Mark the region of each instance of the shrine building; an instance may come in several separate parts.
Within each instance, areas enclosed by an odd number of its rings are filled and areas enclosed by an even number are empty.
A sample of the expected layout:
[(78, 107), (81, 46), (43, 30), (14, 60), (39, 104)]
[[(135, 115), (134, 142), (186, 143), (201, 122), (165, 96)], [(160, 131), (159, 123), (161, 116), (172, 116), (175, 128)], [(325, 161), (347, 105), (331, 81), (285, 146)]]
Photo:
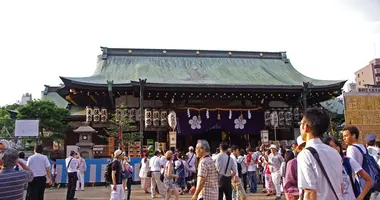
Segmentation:
[[(109, 124), (109, 117), (114, 114), (118, 119), (127, 118), (133, 122), (126, 133), (131, 132), (140, 132), (143, 136), (142, 146), (156, 144), (165, 149), (175, 147), (185, 151), (189, 145), (194, 145), (198, 139), (205, 139), (209, 141), (213, 151), (223, 139), (244, 148), (248, 146), (256, 146), (261, 142), (294, 140), (298, 133), (299, 123), (304, 107), (316, 106), (321, 102), (334, 98), (342, 94), (341, 89), (346, 81), (342, 80), (318, 80), (303, 75), (294, 68), (285, 52), (259, 52), (237, 51), (147, 49), (111, 48), (101, 47), (102, 52), (98, 57), (97, 65), (93, 75), (88, 77), (60, 77), (65, 85), (52, 91), (66, 100), (67, 107), (71, 113), (71, 121), (76, 127), (85, 126), (92, 131), (92, 141), (94, 150), (93, 157), (102, 156), (106, 150), (100, 150), (108, 145), (103, 139), (106, 134), (104, 130)], [(73, 131), (67, 134), (66, 145), (74, 145), (78, 143), (78, 134)], [(139, 115), (143, 110), (143, 116)], [(264, 133), (265, 138), (261, 137)]]

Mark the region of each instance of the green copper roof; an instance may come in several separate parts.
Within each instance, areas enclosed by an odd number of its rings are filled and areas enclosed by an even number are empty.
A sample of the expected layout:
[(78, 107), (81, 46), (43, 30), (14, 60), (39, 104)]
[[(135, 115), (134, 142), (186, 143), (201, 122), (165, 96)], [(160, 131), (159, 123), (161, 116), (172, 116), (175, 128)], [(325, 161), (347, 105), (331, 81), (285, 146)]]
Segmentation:
[(320, 105), (332, 113), (334, 113), (340, 115), (344, 114), (344, 106), (342, 102), (341, 102), (337, 99), (331, 99), (320, 103)]
[(76, 78), (61, 77), (65, 84), (69, 82), (77, 84), (107, 84), (107, 80), (114, 80), (113, 85), (122, 84), (128, 84), (132, 81), (139, 81), (139, 78), (147, 78), (147, 83), (174, 84), (225, 85), (247, 85), (302, 86), (302, 82), (310, 82), (315, 86), (325, 86), (339, 84), (344, 84), (345, 81), (337, 81), (319, 80), (307, 77), (302, 74), (295, 69), (287, 58), (285, 53), (234, 52), (230, 53), (219, 51), (208, 51), (207, 55), (202, 54), (203, 51), (199, 51), (199, 56), (192, 51), (193, 56), (189, 55), (190, 50), (167, 50), (164, 55), (161, 50), (147, 50), (139, 52), (136, 49), (122, 52), (120, 49), (106, 49), (106, 54), (103, 48), (103, 55), (99, 56), (96, 70), (92, 76)]
[(50, 92), (46, 93), (42, 92), (41, 96), (41, 100), (50, 101), (54, 102), (58, 107), (63, 108), (67, 108), (68, 102), (64, 99), (56, 92)]

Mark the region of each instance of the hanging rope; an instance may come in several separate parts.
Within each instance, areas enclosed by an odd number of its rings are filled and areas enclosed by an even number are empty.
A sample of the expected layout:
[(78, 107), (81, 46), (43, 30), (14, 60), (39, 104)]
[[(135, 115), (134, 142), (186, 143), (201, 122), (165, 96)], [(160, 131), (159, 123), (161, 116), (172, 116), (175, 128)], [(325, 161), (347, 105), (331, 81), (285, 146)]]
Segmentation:
[(248, 108), (203, 108), (187, 107), (180, 107), (177, 109), (188, 109), (198, 111), (206, 110), (215, 111), (250, 111), (261, 110), (262, 108), (263, 107), (252, 108), (246, 109)]

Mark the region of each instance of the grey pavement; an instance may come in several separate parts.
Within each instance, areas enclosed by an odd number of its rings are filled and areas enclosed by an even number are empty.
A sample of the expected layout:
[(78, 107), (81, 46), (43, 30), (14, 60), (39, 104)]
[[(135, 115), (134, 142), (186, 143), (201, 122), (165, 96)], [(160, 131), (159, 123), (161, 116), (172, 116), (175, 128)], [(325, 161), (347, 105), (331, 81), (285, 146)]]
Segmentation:
[[(100, 187), (86, 187), (84, 191), (76, 191), (76, 197), (79, 200), (105, 200), (110, 198), (110, 193), (111, 187), (98, 186)], [(46, 189), (45, 194), (45, 200), (64, 200), (66, 193), (66, 188), (60, 188), (58, 189), (51, 189), (53, 190)], [(148, 200), (152, 199), (149, 194), (145, 194), (143, 190), (141, 189), (140, 185), (133, 185), (132, 188), (131, 200)], [(254, 194), (248, 194), (247, 200), (264, 200), (275, 199), (275, 196), (267, 197), (262, 193), (258, 193)], [(181, 200), (190, 200), (191, 196), (187, 194), (179, 196)], [(260, 185), (258, 191), (262, 191)], [(174, 199), (173, 195), (171, 199)], [(162, 199), (160, 198), (154, 198), (157, 199)]]

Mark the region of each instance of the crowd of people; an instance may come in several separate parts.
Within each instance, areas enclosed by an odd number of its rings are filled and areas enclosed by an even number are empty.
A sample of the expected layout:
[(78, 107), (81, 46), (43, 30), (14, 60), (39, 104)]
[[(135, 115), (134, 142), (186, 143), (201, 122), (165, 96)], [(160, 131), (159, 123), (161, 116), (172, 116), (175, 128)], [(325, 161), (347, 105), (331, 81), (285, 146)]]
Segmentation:
[(342, 142), (332, 136), (326, 136), (326, 132), (330, 126), (330, 116), (324, 111), (317, 108), (311, 108), (306, 111), (300, 124), (300, 135), (291, 147), (284, 147), (273, 144), (260, 146), (255, 149), (241, 149), (235, 145), (230, 145), (226, 142), (222, 142), (214, 154), (211, 154), (209, 143), (204, 140), (197, 141), (196, 149), (189, 147), (189, 152), (183, 154), (177, 150), (164, 152), (160, 150), (155, 151), (154, 156), (150, 157), (146, 154), (141, 162), (140, 177), (142, 181), (142, 188), (154, 198), (158, 195), (168, 200), (174, 193), (174, 199), (178, 199), (179, 195), (189, 193), (193, 200), (217, 200), (246, 199), (246, 193), (257, 193), (257, 184), (263, 184), (263, 191), (267, 197), (273, 195), (275, 199), (280, 199), (284, 195), (287, 200), (304, 199), (336, 199), (341, 200), (380, 199), (379, 191), (380, 179), (380, 147), (375, 134), (371, 134), (365, 137), (366, 144), (358, 144), (360, 133), (356, 126), (348, 126), (343, 129), (343, 137)]
[[(343, 129), (343, 136), (341, 141), (334, 137), (325, 134), (330, 125), (329, 115), (323, 110), (316, 108), (311, 108), (306, 110), (300, 123), (300, 135), (291, 147), (284, 147), (273, 144), (261, 145), (260, 147), (244, 149), (223, 141), (212, 155), (209, 143), (205, 140), (198, 140), (195, 148), (190, 146), (187, 153), (183, 153), (176, 150), (163, 151), (158, 148), (151, 157), (146, 151), (141, 161), (139, 172), (142, 189), (153, 198), (160, 197), (166, 199), (179, 199), (179, 195), (191, 195), (191, 200), (242, 200), (246, 199), (248, 193), (262, 192), (279, 200), (283, 195), (287, 200), (304, 199), (310, 200), (319, 199), (357, 200), (366, 199), (380, 200), (380, 148), (375, 135), (371, 134), (365, 137), (366, 144), (359, 144), (360, 131), (354, 126), (348, 126)], [(42, 154), (42, 146), (36, 145), (34, 154), (25, 161), (23, 153), (9, 148), (5, 142), (0, 142), (0, 157), (2, 168), (0, 172), (0, 199), (23, 199), (25, 185), (27, 184), (26, 200), (43, 199), (45, 184), (55, 185), (56, 169), (54, 160), (49, 161), (47, 157)], [(133, 168), (130, 164), (125, 152), (118, 149), (114, 153), (114, 158), (109, 165), (109, 182), (111, 186), (110, 200), (130, 200)], [(68, 175), (67, 194), (66, 199), (75, 199), (75, 191), (84, 189), (84, 183), (83, 178), (86, 172), (85, 160), (73, 150), (66, 160)], [(263, 184), (263, 191), (258, 191), (258, 184)]]
[[(34, 154), (30, 156), (25, 161), (25, 153), (12, 149), (6, 140), (2, 140), (0, 143), (0, 199), (13, 200), (19, 200), (24, 199), (24, 191), (26, 188), (25, 200), (43, 200), (46, 186), (48, 184), (50, 185), (52, 190), (55, 187), (59, 188), (60, 184), (56, 184), (57, 170), (56, 159), (52, 158), (50, 161), (47, 156), (43, 154), (43, 145), (36, 145), (34, 149)], [(75, 200), (75, 191), (84, 190), (84, 177), (87, 168), (85, 159), (82, 158), (80, 154), (72, 151), (66, 161), (66, 166), (68, 173), (68, 179), (66, 200)]]

